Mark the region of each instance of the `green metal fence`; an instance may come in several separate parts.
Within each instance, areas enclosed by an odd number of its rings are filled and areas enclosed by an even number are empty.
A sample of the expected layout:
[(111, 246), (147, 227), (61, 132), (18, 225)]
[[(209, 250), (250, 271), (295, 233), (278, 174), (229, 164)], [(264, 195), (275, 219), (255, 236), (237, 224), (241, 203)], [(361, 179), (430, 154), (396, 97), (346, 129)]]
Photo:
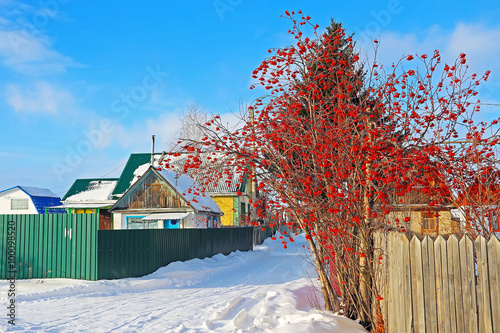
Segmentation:
[(242, 227), (244, 228), (190, 229), (161, 229), (139, 230), (100, 230), (98, 240), (98, 279), (111, 279), (140, 276), (154, 272), (155, 270), (172, 262), (192, 259), (209, 257), (219, 253), (226, 254), (237, 250), (246, 251), (253, 249), (253, 227)]
[(97, 232), (99, 223), (97, 214), (32, 214), (28, 215), (0, 215), (0, 279), (10, 277), (13, 266), (15, 266), (15, 279), (58, 278), (69, 278), (91, 280), (97, 279)]
[(136, 277), (151, 273), (170, 262), (208, 257), (220, 253), (226, 254), (238, 250), (242, 251), (253, 250), (253, 228), (209, 229), (162, 229), (140, 230), (99, 230), (99, 214), (35, 214), (33, 215), (0, 215), (0, 279), (8, 279), (11, 275), (11, 263), (15, 268), (15, 279), (58, 278), (67, 278), (91, 280)]

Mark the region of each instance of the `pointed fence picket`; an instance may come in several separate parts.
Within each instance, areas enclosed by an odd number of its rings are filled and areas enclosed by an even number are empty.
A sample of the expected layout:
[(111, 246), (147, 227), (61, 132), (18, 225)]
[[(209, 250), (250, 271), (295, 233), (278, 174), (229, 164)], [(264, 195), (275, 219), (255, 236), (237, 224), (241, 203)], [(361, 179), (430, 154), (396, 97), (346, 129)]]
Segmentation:
[(376, 252), (379, 259), (377, 267), (377, 289), (381, 296), (380, 307), (388, 332), (439, 332), (466, 333), (471, 332), (500, 333), (500, 240), (494, 235), (489, 241), (480, 236), (474, 241), (466, 235), (460, 239), (453, 235), (446, 239), (439, 235), (435, 240), (427, 236), (422, 240), (415, 236), (409, 240), (405, 234), (378, 232), (375, 238)]

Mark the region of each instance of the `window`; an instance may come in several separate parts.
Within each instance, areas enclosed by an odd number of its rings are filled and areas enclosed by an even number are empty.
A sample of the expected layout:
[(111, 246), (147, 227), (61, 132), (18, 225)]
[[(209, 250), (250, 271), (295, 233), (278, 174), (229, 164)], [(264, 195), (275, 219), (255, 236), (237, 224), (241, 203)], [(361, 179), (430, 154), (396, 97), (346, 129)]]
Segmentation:
[(11, 199), (11, 210), (28, 210), (29, 206), (28, 199)]
[(142, 217), (127, 217), (127, 229), (157, 229), (158, 227), (158, 221), (145, 221), (141, 219), (145, 216), (140, 216)]
[(437, 231), (437, 220), (436, 213), (434, 212), (422, 212), (422, 226), (423, 232), (424, 234), (431, 233), (436, 233)]
[(96, 209), (75, 209), (74, 213), (75, 212), (77, 214), (94, 213), (96, 213)]

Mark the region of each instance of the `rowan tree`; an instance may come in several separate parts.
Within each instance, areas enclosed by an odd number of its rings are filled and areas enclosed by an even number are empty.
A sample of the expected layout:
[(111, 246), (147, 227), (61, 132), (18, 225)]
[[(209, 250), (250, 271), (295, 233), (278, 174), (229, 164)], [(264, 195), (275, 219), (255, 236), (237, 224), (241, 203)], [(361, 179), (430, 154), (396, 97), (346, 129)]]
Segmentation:
[[(235, 131), (225, 128), (218, 118), (207, 121), (203, 127), (206, 134), (200, 141), (190, 141), (185, 148), (193, 153), (185, 167), (197, 168), (204, 164), (200, 161), (201, 151), (211, 151), (218, 156), (216, 162), (212, 157), (210, 164), (222, 177), (228, 168), (239, 168), (240, 174), (252, 178), (258, 190), (269, 195), (266, 203), (258, 199), (253, 202), (257, 217), (275, 213), (277, 221), (284, 211), (305, 233), (318, 273), (326, 309), (338, 311), (351, 318), (358, 318), (363, 325), (376, 331), (383, 331), (384, 325), (380, 312), (380, 287), (376, 279), (378, 261), (383, 254), (374, 246), (374, 233), (382, 228), (405, 232), (407, 219), (400, 221), (390, 219), (392, 208), (404, 196), (417, 188), (433, 198), (431, 205), (441, 204), (456, 192), (453, 188), (460, 163), (468, 163), (461, 157), (476, 153), (491, 159), (490, 150), (480, 153), (479, 146), (455, 144), (460, 135), (473, 138), (484, 147), (492, 147), (496, 136), (485, 136), (492, 124), (474, 125), (473, 117), (479, 110), (479, 104), (474, 101), (477, 84), (488, 76), (468, 75), (465, 55), (461, 54), (454, 65), (442, 64), (439, 51), (431, 55), (407, 56), (386, 69), (374, 60), (362, 63), (354, 50), (354, 42), (339, 23), (333, 22), (324, 33), (299, 11), (285, 14), (293, 25), (289, 32), (295, 39), (295, 45), (269, 50), (270, 55), (253, 73), (254, 78), (268, 93), (250, 106), (242, 127)], [(282, 235), (285, 248), (288, 235)], [(310, 29), (311, 33), (306, 36), (303, 29)]]

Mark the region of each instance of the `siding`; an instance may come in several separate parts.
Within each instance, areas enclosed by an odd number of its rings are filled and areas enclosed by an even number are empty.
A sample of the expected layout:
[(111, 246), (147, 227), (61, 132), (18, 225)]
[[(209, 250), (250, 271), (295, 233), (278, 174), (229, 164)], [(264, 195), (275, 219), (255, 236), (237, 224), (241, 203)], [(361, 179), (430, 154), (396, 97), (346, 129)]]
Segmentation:
[(221, 218), (221, 222), (223, 226), (229, 226), (234, 224), (233, 200), (232, 196), (216, 196), (212, 198), (223, 212), (224, 214)]

